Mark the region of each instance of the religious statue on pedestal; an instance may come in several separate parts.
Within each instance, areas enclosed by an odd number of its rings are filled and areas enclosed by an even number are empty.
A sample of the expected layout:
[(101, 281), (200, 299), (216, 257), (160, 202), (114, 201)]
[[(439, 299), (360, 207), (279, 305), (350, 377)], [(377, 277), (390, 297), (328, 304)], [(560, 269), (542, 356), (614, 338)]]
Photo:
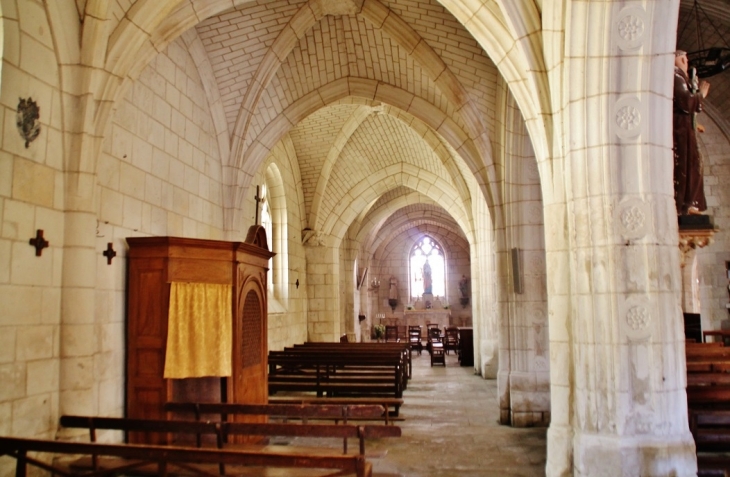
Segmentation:
[(389, 282), (388, 302), (390, 307), (392, 311), (394, 311), (398, 301), (398, 285), (397, 278), (391, 275)]
[(462, 298), (468, 298), (468, 290), (469, 282), (465, 275), (462, 275), (462, 279), (459, 282), (459, 290)]
[(461, 305), (465, 308), (469, 301), (469, 281), (464, 274), (459, 282), (459, 290), (461, 295), (460, 300)]
[(702, 111), (703, 99), (707, 96), (710, 85), (705, 81), (699, 81), (693, 71), (689, 74), (687, 53), (679, 50), (675, 54), (673, 113), (674, 186), (677, 215), (695, 215), (700, 214), (707, 209), (706, 201), (703, 187), (703, 166), (697, 142), (696, 132), (705, 130), (696, 124), (696, 114)]
[(398, 282), (396, 277), (392, 276), (391, 275), (389, 282), (389, 291), (388, 298), (391, 299), (397, 299), (398, 297)]
[(424, 295), (432, 295), (432, 283), (431, 268), (427, 260), (426, 260), (423, 267), (423, 277)]

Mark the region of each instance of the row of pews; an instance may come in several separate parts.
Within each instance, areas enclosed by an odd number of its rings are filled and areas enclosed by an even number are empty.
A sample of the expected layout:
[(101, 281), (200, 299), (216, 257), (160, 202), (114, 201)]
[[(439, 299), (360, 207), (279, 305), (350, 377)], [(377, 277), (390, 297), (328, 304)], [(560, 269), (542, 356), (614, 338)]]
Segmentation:
[(696, 444), (698, 467), (698, 476), (730, 476), (730, 455), (726, 454), (730, 449), (730, 347), (724, 346), (723, 342), (698, 343), (688, 340), (685, 344), (687, 375), (687, 396), (689, 425)]
[[(365, 459), (365, 440), (400, 437), (401, 429), (388, 421), (388, 407), (362, 399), (350, 402), (341, 399), (339, 404), (312, 399), (307, 402), (283, 402), (261, 405), (215, 403), (165, 403), (165, 409), (174, 418), (169, 420), (114, 418), (90, 416), (62, 416), (59, 423), (62, 428), (88, 430), (90, 442), (64, 442), (47, 440), (0, 437), (0, 454), (16, 458), (16, 476), (26, 477), (30, 465), (54, 474), (94, 476), (111, 475), (262, 475), (268, 468), (287, 469), (287, 475), (297, 476), (296, 469), (321, 469), (329, 476), (334, 469), (338, 475), (372, 476), (372, 465)], [(269, 438), (282, 437), (305, 437), (309, 440), (342, 439), (343, 445), (341, 453), (326, 445), (314, 448), (283, 447), (267, 445)], [(104, 431), (121, 431), (128, 435), (135, 433), (143, 434), (155, 444), (113, 444), (98, 442), (98, 434)], [(348, 452), (348, 439), (359, 442), (357, 454)], [(270, 422), (237, 422), (251, 417), (264, 418)], [(383, 422), (379, 424), (363, 424), (362, 421)], [(326, 424), (312, 424), (318, 421), (332, 421)], [(65, 454), (74, 458), (53, 458)]]
[[(0, 454), (16, 458), (16, 476), (26, 477), (29, 467), (36, 467), (52, 474), (94, 476), (119, 475), (268, 475), (267, 469), (284, 469), (285, 475), (297, 476), (297, 469), (320, 469), (327, 475), (372, 476), (372, 464), (366, 460), (366, 440), (400, 437), (401, 429), (393, 423), (400, 420), (399, 411), (411, 371), (411, 355), (408, 343), (308, 343), (268, 353), (268, 383), (270, 396), (268, 404), (169, 402), (163, 405), (168, 419), (139, 419), (90, 416), (62, 416), (59, 423), (62, 428), (88, 430), (88, 442), (66, 442), (49, 440), (0, 437)], [(270, 445), (271, 439), (307, 437), (307, 442), (322, 442), (321, 446), (301, 448)], [(107, 431), (123, 432), (129, 441), (149, 444), (104, 443)], [(331, 447), (332, 439), (342, 439), (340, 452)], [(348, 442), (357, 442), (357, 451), (349, 451)]]
[[(412, 370), (410, 347), (409, 343), (329, 343), (312, 342), (288, 347), (280, 351), (270, 351), (268, 355), (268, 390), (271, 397), (281, 392), (300, 393), (311, 393), (317, 397), (338, 398), (381, 398), (402, 399), (404, 391), (407, 387)], [(398, 416), (399, 406), (395, 406), (393, 416)]]

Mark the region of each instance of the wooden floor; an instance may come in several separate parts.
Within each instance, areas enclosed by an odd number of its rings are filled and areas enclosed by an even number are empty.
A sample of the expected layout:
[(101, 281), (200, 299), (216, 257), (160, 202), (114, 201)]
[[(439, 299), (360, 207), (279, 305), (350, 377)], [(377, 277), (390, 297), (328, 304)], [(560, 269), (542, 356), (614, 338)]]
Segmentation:
[[(446, 356), (446, 366), (430, 366), (429, 355), (425, 352), (420, 356), (413, 354), (413, 376), (404, 394), (405, 405), (400, 409), (405, 421), (398, 423), (404, 432), (402, 437), (367, 442), (367, 460), (373, 463), (374, 477), (442, 477), (446, 476), (483, 477), (544, 476), (546, 457), (546, 428), (517, 429), (497, 424), (498, 414), (496, 381), (475, 376), (471, 367), (459, 367), (456, 356), (452, 353)], [(283, 444), (307, 445), (307, 439), (298, 438)], [(331, 442), (332, 447), (340, 447), (342, 442)], [(350, 452), (357, 452), (353, 441)]]

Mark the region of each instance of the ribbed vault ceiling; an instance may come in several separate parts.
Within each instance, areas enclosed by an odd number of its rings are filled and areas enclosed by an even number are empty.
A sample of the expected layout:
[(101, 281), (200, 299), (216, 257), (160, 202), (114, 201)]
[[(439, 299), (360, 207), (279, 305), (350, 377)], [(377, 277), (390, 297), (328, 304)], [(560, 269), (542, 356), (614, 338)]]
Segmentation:
[[(245, 146), (251, 145), (275, 115), (319, 88), (341, 78), (365, 78), (398, 88), (434, 105), (464, 129), (464, 123), (451, 96), (441, 89), (429, 74), (427, 65), (420, 64), (405, 46), (402, 38), (395, 38), (390, 34), (361, 14), (328, 14), (314, 21), (309, 18), (316, 9), (303, 0), (283, 0), (275, 2), (260, 0), (246, 3), (201, 22), (196, 29), (210, 59), (230, 132), (242, 136)], [(307, 223), (323, 224), (335, 204), (347, 198), (348, 191), (369, 176), (392, 164), (409, 164), (445, 179), (462, 199), (468, 197), (463, 177), (469, 172), (462, 162), (451, 163), (456, 154), (447, 145), (426, 141), (405, 122), (394, 119), (399, 113), (368, 106), (341, 103), (326, 106), (293, 126), (289, 133), (300, 165)], [(491, 135), (494, 131), (495, 95), (498, 71), (464, 27), (435, 0), (415, 3), (397, 0), (381, 2), (386, 8), (427, 44), (454, 76), (480, 115), (487, 120), (483, 123)], [(715, 25), (699, 25), (705, 46), (725, 46), (730, 35), (730, 7), (726, 0), (698, 0)], [(707, 103), (730, 124), (730, 77), (725, 73), (710, 79), (713, 87)], [(677, 47), (691, 51), (698, 48), (697, 24), (686, 21), (696, 0), (681, 0), (679, 26), (684, 30)], [(383, 195), (378, 203), (404, 196), (405, 192)], [(291, 32), (308, 21), (301, 31)], [(340, 2), (344, 11), (348, 2)]]
[[(294, 0), (268, 1), (260, 0), (246, 3), (201, 22), (196, 29), (209, 58), (230, 133), (241, 140), (245, 151), (253, 144), (278, 114), (325, 86), (343, 78), (361, 78), (387, 85), (433, 106), (463, 131), (470, 131), (460, 111), (466, 102), (478, 113), (483, 131), (471, 130), (473, 134), (493, 134), (498, 70), (464, 27), (435, 0), (414, 3), (402, 0), (381, 2), (388, 13), (404, 23), (402, 28), (387, 30), (370, 14), (346, 14), (347, 0), (335, 3)], [(355, 190), (390, 166), (401, 165), (402, 176), (421, 178), (426, 171), (432, 181), (440, 181), (439, 191), (459, 200), (468, 200), (471, 193), (463, 176), (471, 172), (451, 148), (421, 121), (402, 111), (361, 98), (357, 101), (331, 103), (293, 124), (288, 133), (299, 161), (307, 225), (317, 228), (329, 223), (343, 201), (357, 201)], [(383, 202), (409, 206), (409, 210), (421, 208), (432, 215), (432, 201), (424, 193), (389, 182), (377, 203), (357, 204), (363, 210), (397, 212), (395, 208), (382, 208)], [(419, 62), (409, 49), (412, 41), (420, 42), (433, 52), (430, 64)], [(353, 222), (378, 229), (386, 221), (379, 215), (375, 222), (364, 217)], [(315, 19), (318, 9), (341, 9)], [(441, 72), (445, 66), (453, 79), (445, 82)], [(449, 226), (458, 227), (452, 218)]]

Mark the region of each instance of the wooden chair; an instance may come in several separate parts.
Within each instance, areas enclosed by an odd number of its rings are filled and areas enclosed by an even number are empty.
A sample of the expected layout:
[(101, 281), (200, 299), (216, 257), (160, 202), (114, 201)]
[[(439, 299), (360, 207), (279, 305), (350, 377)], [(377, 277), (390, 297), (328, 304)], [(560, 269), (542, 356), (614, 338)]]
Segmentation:
[(427, 323), (426, 325), (427, 331), (427, 335), (430, 336), (432, 330), (439, 330), (439, 324), (437, 323)]
[(433, 344), (436, 343), (443, 344), (442, 342), (441, 333), (438, 324), (430, 324), (430, 322), (427, 326), (427, 351), (431, 354), (433, 354)]
[(398, 327), (394, 325), (386, 325), (385, 338), (385, 342), (397, 342), (399, 341), (398, 334)]
[(421, 327), (417, 325), (410, 325), (408, 328), (409, 343), (411, 348), (411, 353), (413, 350), (417, 350), (419, 355), (421, 355), (423, 346), (422, 344)]
[(459, 346), (458, 340), (459, 338), (458, 328), (454, 327), (449, 327), (445, 329), (444, 344), (444, 349), (447, 355), (450, 350), (458, 352)]
[(397, 326), (398, 332), (398, 337), (399, 341), (404, 343), (408, 341), (409, 337), (408, 330), (408, 326), (404, 325), (399, 325)]
[(428, 333), (427, 340), (430, 342), (442, 342), (442, 339), (440, 330), (437, 325), (434, 326), (428, 325)]
[(431, 364), (432, 368), (435, 364), (441, 364), (445, 367), (445, 351), (443, 342), (439, 341), (434, 341), (430, 343), (431, 347)]

